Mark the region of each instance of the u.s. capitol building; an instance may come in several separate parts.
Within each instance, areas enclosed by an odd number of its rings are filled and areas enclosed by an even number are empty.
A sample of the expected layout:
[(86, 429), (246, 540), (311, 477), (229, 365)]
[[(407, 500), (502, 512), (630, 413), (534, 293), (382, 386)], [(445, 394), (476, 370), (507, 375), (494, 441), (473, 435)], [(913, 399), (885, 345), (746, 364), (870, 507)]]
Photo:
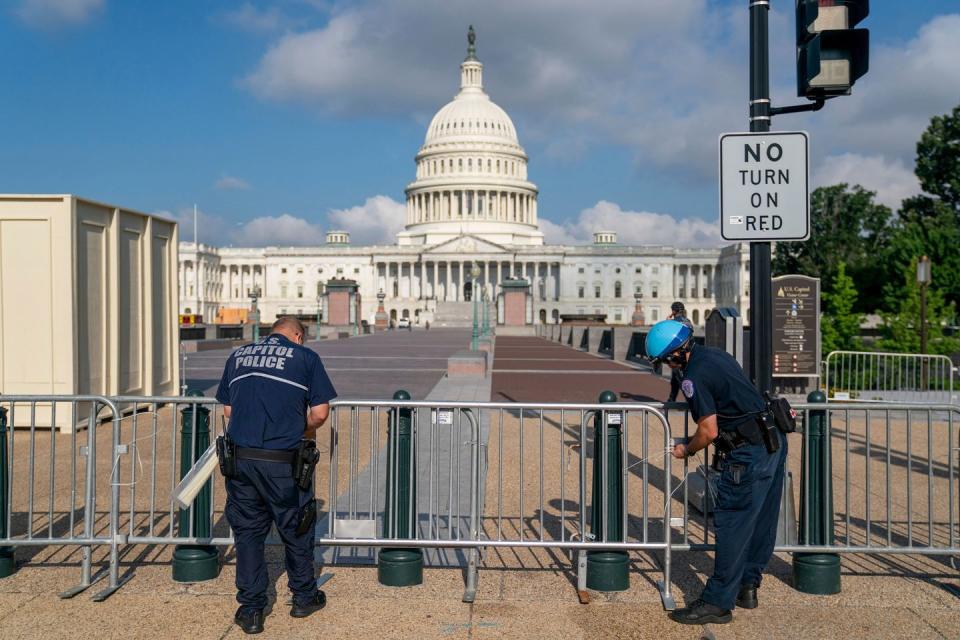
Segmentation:
[(533, 323), (555, 323), (567, 314), (605, 314), (609, 324), (630, 323), (638, 293), (647, 324), (665, 318), (674, 299), (683, 301), (694, 324), (702, 324), (709, 310), (717, 306), (736, 307), (742, 315), (747, 313), (749, 252), (745, 244), (705, 249), (684, 249), (665, 246), (624, 246), (617, 243), (616, 234), (599, 228), (593, 235), (593, 245), (546, 245), (538, 224), (537, 186), (528, 179), (527, 157), (509, 115), (486, 95), (471, 31), (469, 53), (461, 65), (460, 92), (434, 115), (416, 159), (416, 177), (406, 188), (406, 225), (393, 245), (353, 247), (346, 232), (330, 231), (322, 247), (225, 248), (182, 242), (179, 250), (180, 313), (202, 313), (206, 321), (250, 306), (250, 295), (257, 291), (263, 323), (285, 314), (311, 316), (317, 314), (320, 290), (332, 279), (354, 280), (358, 285), (362, 319), (373, 323), (379, 291), (385, 294), (385, 309), (391, 319), (409, 317), (413, 323), (458, 324), (469, 319), (476, 264), (478, 273), (475, 282), (482, 299), (495, 300), (505, 279), (525, 278), (530, 284)]

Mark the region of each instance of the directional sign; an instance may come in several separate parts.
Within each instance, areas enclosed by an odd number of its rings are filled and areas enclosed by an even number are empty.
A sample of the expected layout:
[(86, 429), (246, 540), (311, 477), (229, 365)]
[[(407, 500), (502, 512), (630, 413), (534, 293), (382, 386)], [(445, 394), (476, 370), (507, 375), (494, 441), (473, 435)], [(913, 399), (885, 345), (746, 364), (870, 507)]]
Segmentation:
[(772, 279), (773, 318), (772, 324), (773, 346), (773, 377), (819, 377), (820, 350), (819, 293), (820, 279), (799, 275), (786, 275)]
[(796, 241), (809, 239), (809, 154), (808, 137), (805, 132), (776, 132), (772, 133), (729, 133), (720, 136), (720, 200), (721, 234), (724, 239), (734, 241)]

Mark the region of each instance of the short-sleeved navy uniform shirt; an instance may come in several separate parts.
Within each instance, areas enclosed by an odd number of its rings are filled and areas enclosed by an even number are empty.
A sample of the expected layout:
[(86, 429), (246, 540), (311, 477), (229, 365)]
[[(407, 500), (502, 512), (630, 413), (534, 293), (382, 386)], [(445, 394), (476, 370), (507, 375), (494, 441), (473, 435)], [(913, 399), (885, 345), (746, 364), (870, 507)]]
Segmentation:
[(685, 368), (681, 389), (687, 400), (692, 417), (698, 422), (701, 418), (716, 414), (719, 429), (733, 430), (738, 426), (751, 420), (765, 408), (765, 402), (737, 362), (731, 355), (720, 349), (694, 344), (690, 358)]
[(218, 401), (231, 407), (229, 426), (229, 436), (238, 446), (269, 449), (292, 449), (297, 447), (304, 434), (307, 408), (324, 404), (336, 397), (336, 392), (317, 353), (293, 342), (281, 334), (273, 334), (255, 343), (238, 348), (229, 356), (216, 396)]

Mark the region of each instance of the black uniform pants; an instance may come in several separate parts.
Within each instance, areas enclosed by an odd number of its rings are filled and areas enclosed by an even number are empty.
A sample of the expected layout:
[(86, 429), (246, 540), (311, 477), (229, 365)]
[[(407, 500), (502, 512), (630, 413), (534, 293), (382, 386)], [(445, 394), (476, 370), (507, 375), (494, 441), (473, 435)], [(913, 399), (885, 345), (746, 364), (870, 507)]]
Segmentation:
[(751, 445), (734, 450), (727, 456), (719, 479), (714, 515), (715, 537), (715, 563), (713, 573), (706, 584), (701, 597), (706, 602), (725, 609), (733, 609), (740, 586), (751, 585), (760, 586), (762, 572), (771, 557), (775, 544), (787, 453), (787, 440), (777, 429), (772, 434), (780, 440), (780, 449), (769, 455), (763, 445)]
[(293, 481), (290, 463), (239, 459), (237, 478), (226, 479), (226, 517), (234, 532), (237, 563), (236, 585), (238, 590), (237, 600), (244, 609), (264, 609), (267, 604), (268, 575), (264, 554), (264, 542), (270, 530), (271, 524), (275, 524), (285, 548), (285, 562), (289, 585), (297, 604), (306, 604), (316, 592), (316, 582), (313, 563), (314, 534), (312, 529), (299, 537), (295, 533), (301, 507), (314, 499), (313, 491), (301, 491)]

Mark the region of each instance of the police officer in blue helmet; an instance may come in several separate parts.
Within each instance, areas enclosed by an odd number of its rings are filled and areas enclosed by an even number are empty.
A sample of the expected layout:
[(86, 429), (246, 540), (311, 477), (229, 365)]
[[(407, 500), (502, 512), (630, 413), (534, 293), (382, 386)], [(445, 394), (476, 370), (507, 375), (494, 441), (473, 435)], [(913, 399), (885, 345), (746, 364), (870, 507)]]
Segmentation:
[(225, 515), (234, 533), (237, 562), (236, 587), (239, 606), (233, 620), (246, 634), (262, 633), (267, 606), (268, 573), (264, 555), (264, 540), (275, 525), (285, 546), (285, 561), (289, 586), (293, 596), (290, 616), (302, 619), (325, 607), (325, 593), (317, 588), (313, 560), (316, 508), (313, 481), (314, 466), (319, 458), (315, 441), (316, 431), (325, 421), (336, 393), (317, 352), (303, 346), (307, 330), (297, 318), (283, 317), (274, 322), (271, 334), (257, 343), (240, 347), (229, 356), (216, 396), (230, 421), (226, 437), (218, 440), (217, 451), (226, 485)]
[(654, 325), (647, 337), (645, 347), (648, 358), (682, 372), (681, 389), (697, 427), (695, 434), (685, 443), (676, 444), (671, 452), (675, 458), (684, 459), (714, 444), (716, 453), (714, 467), (720, 474), (714, 512), (716, 549), (714, 570), (699, 598), (670, 614), (672, 619), (683, 624), (728, 623), (735, 607), (750, 609), (758, 607), (757, 591), (761, 583), (761, 574), (774, 549), (787, 450), (786, 437), (768, 423), (766, 403), (735, 359), (722, 350), (693, 343), (693, 330), (683, 322), (664, 320)]

